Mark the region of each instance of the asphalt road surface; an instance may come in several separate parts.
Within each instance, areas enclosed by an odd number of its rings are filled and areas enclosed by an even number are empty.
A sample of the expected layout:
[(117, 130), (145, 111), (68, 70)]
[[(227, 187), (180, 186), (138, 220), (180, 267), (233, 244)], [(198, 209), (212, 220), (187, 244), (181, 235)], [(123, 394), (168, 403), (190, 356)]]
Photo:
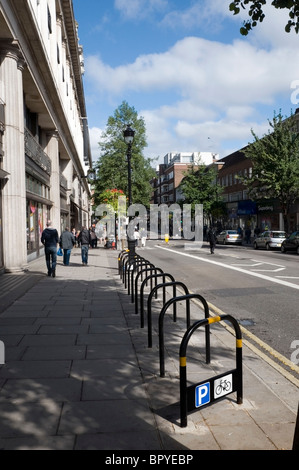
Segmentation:
[(234, 316), (246, 330), (250, 332), (265, 344), (296, 365), (299, 366), (299, 309), (298, 305), (299, 287), (299, 256), (294, 253), (283, 254), (279, 251), (254, 250), (251, 246), (227, 246), (217, 245), (214, 254), (210, 253), (208, 244), (204, 241), (202, 248), (194, 250), (194, 244), (178, 240), (171, 240), (168, 244), (163, 240), (149, 240), (145, 248), (137, 248), (137, 252), (156, 266), (173, 275), (175, 280), (185, 283), (190, 292), (200, 294), (211, 304), (225, 313)]

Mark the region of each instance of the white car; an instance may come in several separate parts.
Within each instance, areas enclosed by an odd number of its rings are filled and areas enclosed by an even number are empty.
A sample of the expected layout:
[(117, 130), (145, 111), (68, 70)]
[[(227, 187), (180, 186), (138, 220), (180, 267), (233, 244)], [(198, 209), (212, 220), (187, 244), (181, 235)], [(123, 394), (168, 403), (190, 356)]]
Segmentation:
[(263, 248), (264, 248), (268, 250), (278, 248), (280, 249), (283, 241), (285, 240), (287, 236), (286, 232), (282, 231), (265, 231), (255, 239), (253, 244), (254, 248), (254, 249)]
[(238, 230), (225, 230), (218, 234), (217, 237), (217, 243), (227, 244), (228, 243), (240, 244), (242, 243), (242, 239), (241, 235), (236, 231)]

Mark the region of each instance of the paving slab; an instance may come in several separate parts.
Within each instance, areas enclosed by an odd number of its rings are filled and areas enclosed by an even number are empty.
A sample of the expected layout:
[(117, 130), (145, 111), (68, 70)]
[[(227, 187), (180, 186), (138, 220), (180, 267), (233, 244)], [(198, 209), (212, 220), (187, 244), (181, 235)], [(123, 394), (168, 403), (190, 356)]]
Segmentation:
[[(180, 305), (177, 322), (174, 324), (171, 312), (165, 316), (165, 377), (160, 377), (158, 315), (161, 308), (161, 295), (155, 302), (153, 309), (153, 346), (148, 349), (148, 328), (140, 328), (140, 315), (135, 315), (135, 307), (118, 273), (117, 252), (100, 248), (90, 251), (89, 266), (84, 267), (79, 263), (80, 249), (73, 249), (70, 267), (64, 267), (59, 259), (56, 279), (47, 278), (44, 258), (35, 260), (29, 264), (28, 279), (16, 278), (6, 281), (5, 276), (0, 277), (0, 286), (11, 286), (8, 295), (2, 297), (5, 307), (0, 310), (0, 340), (4, 342), (6, 350), (6, 362), (0, 368), (0, 450), (96, 450), (120, 452), (189, 452), (229, 450), (290, 450), (292, 446), (298, 405), (298, 387), (249, 348), (243, 346), (243, 369), (244, 399), (241, 405), (236, 404), (236, 394), (231, 394), (210, 406), (189, 413), (187, 427), (180, 427), (180, 373), (178, 348), (186, 327), (185, 312)], [(213, 346), (211, 364), (205, 364), (204, 334), (200, 334), (190, 342), (188, 361), (188, 385), (199, 382), (233, 367), (235, 337), (225, 328), (216, 324), (210, 333)], [(191, 311), (193, 320), (202, 315), (196, 309)]]

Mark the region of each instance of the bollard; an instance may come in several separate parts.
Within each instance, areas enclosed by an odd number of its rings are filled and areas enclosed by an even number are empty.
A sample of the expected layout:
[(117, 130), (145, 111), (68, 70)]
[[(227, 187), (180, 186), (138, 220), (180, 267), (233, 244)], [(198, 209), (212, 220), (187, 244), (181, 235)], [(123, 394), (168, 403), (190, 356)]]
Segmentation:
[(128, 295), (130, 294), (131, 290), (130, 286), (131, 284), (130, 279), (132, 278), (133, 280), (133, 273), (137, 267), (138, 266), (142, 264), (151, 264), (145, 258), (139, 257), (135, 259), (130, 263), (129, 271), (128, 269), (127, 272), (127, 283), (125, 284), (126, 288), (128, 285)]
[[(165, 276), (162, 269), (161, 268), (157, 268), (155, 267), (154, 269), (155, 273), (148, 276), (143, 280), (140, 288), (140, 304), (142, 305), (142, 309), (141, 310), (143, 315), (143, 300), (144, 288), (147, 284), (150, 279), (151, 282), (151, 290), (152, 288), (152, 282), (154, 278), (155, 280), (155, 285), (157, 285), (157, 277), (161, 276)], [(139, 272), (136, 277), (135, 280), (135, 314), (138, 314), (138, 279), (141, 272)], [(151, 269), (146, 269), (142, 272), (146, 272), (150, 270)], [(159, 272), (159, 274), (156, 273)], [(140, 327), (143, 328), (143, 326)]]
[[(222, 316), (206, 318), (195, 323), (187, 330), (181, 342), (180, 349), (180, 411), (181, 427), (187, 427), (187, 412), (198, 408), (202, 406), (207, 406), (226, 395), (233, 392), (237, 391), (237, 404), (243, 404), (242, 351), (242, 336), (240, 327), (237, 321), (230, 315), (224, 315)], [(228, 320), (234, 326), (236, 337), (236, 369), (227, 372), (197, 384), (187, 387), (187, 347), (192, 334), (200, 327), (215, 323)]]
[(118, 258), (118, 266), (119, 274), (121, 279), (123, 278), (124, 266), (124, 262), (125, 258), (128, 258), (129, 254), (128, 250), (124, 250), (120, 252)]
[[(198, 299), (203, 303), (205, 315), (205, 320), (209, 319), (209, 308), (207, 303), (205, 299), (201, 295), (197, 294), (187, 294), (187, 295), (171, 299), (165, 304), (160, 313), (159, 318), (159, 344), (160, 366), (160, 376), (163, 377), (165, 376), (165, 371), (164, 346), (164, 318), (167, 308), (174, 302), (179, 302), (185, 300), (187, 301), (187, 306), (190, 306), (189, 301), (192, 299)], [(208, 321), (205, 326), (206, 353), (206, 363), (209, 364), (210, 362), (210, 327)], [(187, 308), (187, 328), (190, 329), (190, 310), (191, 309)]]
[(141, 261), (136, 263), (131, 271), (131, 281), (132, 282), (128, 283), (128, 294), (132, 293), (131, 294), (131, 298), (132, 304), (134, 301), (134, 273), (141, 268), (142, 271), (144, 266), (149, 266), (149, 270), (153, 271), (155, 268), (155, 266), (151, 263), (150, 262), (145, 260), (146, 261)]
[[(124, 280), (125, 288), (127, 288), (128, 283), (129, 285), (130, 277), (130, 272), (133, 266), (137, 261), (141, 261), (142, 260), (146, 261), (146, 260), (138, 255), (137, 254), (133, 260), (128, 257), (126, 261), (125, 260), (124, 271)], [(128, 277), (128, 281), (127, 283), (127, 279)]]
[[(177, 311), (176, 306), (176, 302), (171, 301), (176, 298), (176, 286), (181, 286), (185, 291), (185, 295), (189, 294), (188, 287), (187, 289), (186, 285), (179, 281), (173, 281), (166, 283), (160, 284), (157, 286), (150, 292), (147, 303), (148, 323), (148, 347), (151, 348), (152, 346), (152, 321), (151, 304), (152, 298), (159, 288), (163, 287), (163, 304), (166, 305), (166, 299), (164, 294), (166, 287), (173, 286), (173, 298), (168, 302), (173, 303), (173, 321), (176, 322), (176, 315)], [(188, 300), (186, 307), (187, 327), (190, 326), (190, 304)]]

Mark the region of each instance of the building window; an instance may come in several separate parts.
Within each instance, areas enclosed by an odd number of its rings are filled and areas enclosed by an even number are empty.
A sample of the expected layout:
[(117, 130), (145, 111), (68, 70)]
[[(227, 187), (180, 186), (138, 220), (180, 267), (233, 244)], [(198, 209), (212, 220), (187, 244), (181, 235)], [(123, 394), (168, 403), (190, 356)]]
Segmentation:
[(34, 178), (28, 174), (26, 174), (26, 190), (31, 193), (41, 197), (45, 199), (50, 199), (50, 189), (48, 186)]
[(51, 35), (52, 33), (52, 22), (51, 13), (49, 7), (50, 6), (47, 6), (48, 16), (48, 30)]
[(57, 63), (60, 64), (60, 51), (58, 43), (57, 46)]

